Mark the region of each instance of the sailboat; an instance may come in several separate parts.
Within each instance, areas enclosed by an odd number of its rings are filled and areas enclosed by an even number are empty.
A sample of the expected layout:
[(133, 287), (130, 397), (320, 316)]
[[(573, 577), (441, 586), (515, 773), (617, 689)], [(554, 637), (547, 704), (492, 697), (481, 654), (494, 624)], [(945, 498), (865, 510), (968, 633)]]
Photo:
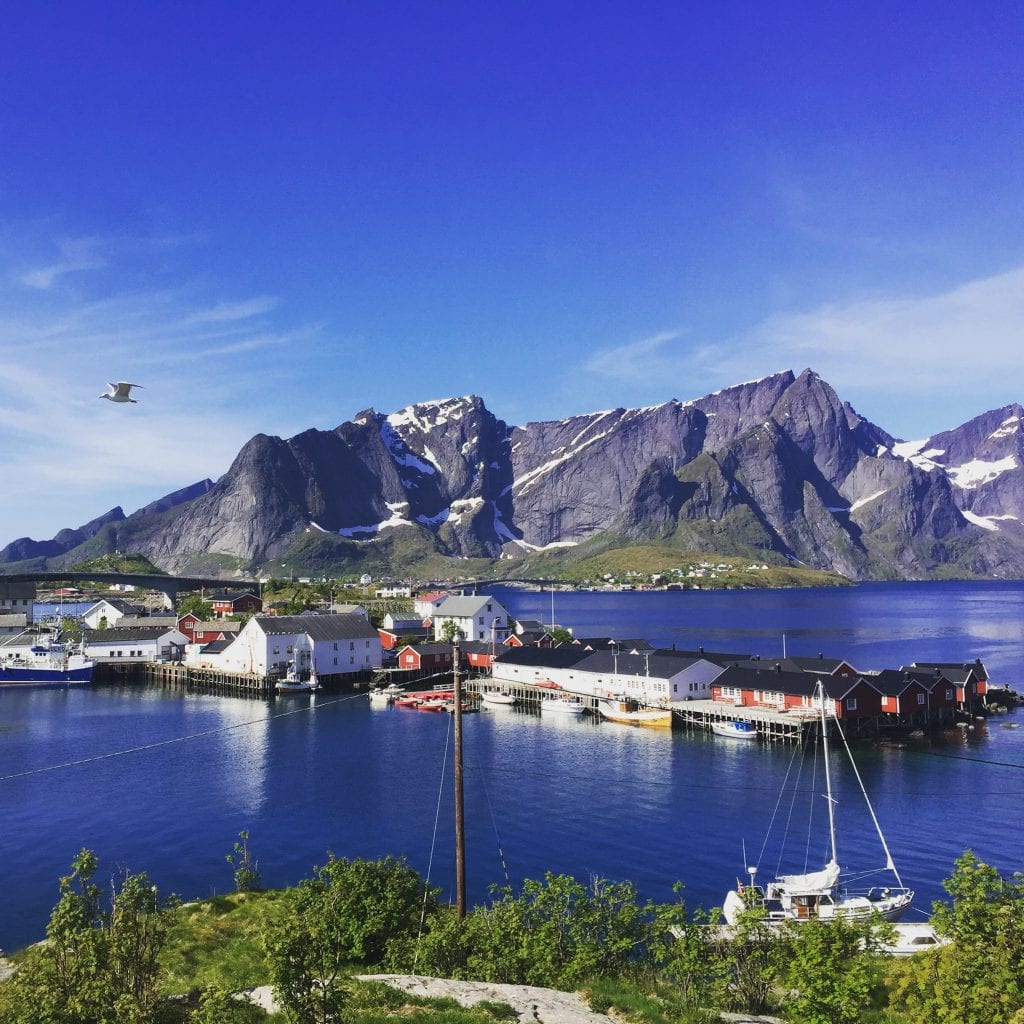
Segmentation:
[(748, 867), (749, 885), (738, 881), (736, 889), (728, 892), (721, 910), (727, 924), (735, 924), (742, 912), (758, 908), (769, 923), (796, 922), (842, 918), (866, 918), (876, 913), (888, 921), (897, 921), (911, 905), (914, 895), (902, 882), (852, 756), (851, 763), (885, 854), (885, 869), (894, 876), (896, 884), (892, 886), (878, 886), (855, 891), (843, 884), (837, 850), (835, 812), (829, 756), (828, 729), (824, 683), (818, 680), (815, 699), (819, 707), (821, 736), (827, 796), (830, 849), (829, 859), (821, 869), (800, 874), (779, 875), (762, 888), (756, 881), (757, 866)]

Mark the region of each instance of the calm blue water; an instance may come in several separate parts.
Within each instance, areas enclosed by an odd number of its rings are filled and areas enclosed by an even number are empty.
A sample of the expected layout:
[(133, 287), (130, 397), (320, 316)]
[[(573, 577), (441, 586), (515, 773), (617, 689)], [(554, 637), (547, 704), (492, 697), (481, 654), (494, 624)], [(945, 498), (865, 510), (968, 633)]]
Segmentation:
[[(247, 828), (266, 883), (293, 884), (328, 855), (367, 856), (401, 854), (450, 894), (453, 874), (449, 716), (371, 707), (362, 699), (318, 695), (262, 701), (120, 686), (74, 691), (0, 691), (0, 946), (11, 950), (40, 937), (57, 894), (57, 879), (82, 846), (98, 851), (102, 872), (147, 870), (163, 892), (193, 897), (231, 889), (231, 868), (224, 860), (240, 830)], [(465, 718), (467, 865), (471, 900), (483, 900), (489, 885), (505, 881), (499, 846), (513, 884), (548, 870), (634, 880), (645, 897), (670, 899), (672, 882), (681, 880), (690, 905), (719, 903), (746, 860), (756, 860), (794, 748), (644, 731), (593, 721), (562, 721), (501, 708)], [(644, 636), (657, 643), (780, 653), (784, 633), (789, 654), (841, 654), (865, 669), (919, 660), (985, 659), (995, 682), (1019, 683), (1024, 651), (1024, 584), (872, 585), (841, 590), (708, 593), (555, 594), (555, 618), (583, 635)], [(942, 895), (941, 882), (966, 846), (1005, 872), (1023, 869), (1024, 731), (992, 724), (912, 748), (859, 748), (858, 763), (904, 880), (918, 890), (921, 908)], [(849, 769), (837, 761), (841, 860), (845, 866), (876, 864), (880, 858)], [(550, 595), (503, 590), (508, 609), (522, 617), (550, 619)], [(763, 871), (775, 870), (775, 858), (764, 857)], [(816, 838), (812, 862), (823, 853)]]

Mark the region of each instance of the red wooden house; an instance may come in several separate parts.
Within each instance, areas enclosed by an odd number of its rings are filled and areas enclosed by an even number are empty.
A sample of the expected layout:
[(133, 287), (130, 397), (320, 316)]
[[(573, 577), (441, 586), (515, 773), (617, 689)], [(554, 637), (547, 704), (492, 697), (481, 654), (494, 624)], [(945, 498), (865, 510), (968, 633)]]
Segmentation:
[(214, 617), (221, 618), (239, 614), (256, 614), (263, 611), (263, 601), (250, 591), (212, 595), (211, 601)]
[(422, 671), (442, 671), (451, 670), (453, 665), (453, 648), (451, 644), (437, 643), (410, 645), (403, 646), (398, 653), (398, 667), (405, 670)]
[(826, 698), (835, 717), (841, 720), (876, 717), (881, 713), (881, 694), (871, 677), (823, 676), (801, 671), (787, 672), (778, 667), (774, 669), (730, 666), (711, 683), (711, 699), (739, 706), (786, 713), (812, 713), (817, 709), (816, 694), (819, 678), (824, 686)]

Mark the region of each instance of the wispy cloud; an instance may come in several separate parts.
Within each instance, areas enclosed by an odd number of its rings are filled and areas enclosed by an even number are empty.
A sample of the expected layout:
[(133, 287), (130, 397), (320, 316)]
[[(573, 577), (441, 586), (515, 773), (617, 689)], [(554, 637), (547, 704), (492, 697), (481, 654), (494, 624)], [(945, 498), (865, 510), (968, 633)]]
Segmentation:
[(636, 383), (649, 382), (651, 372), (659, 367), (672, 363), (679, 359), (678, 350), (669, 345), (684, 336), (682, 331), (665, 331), (647, 337), (597, 351), (586, 362), (585, 367), (588, 371), (608, 378)]
[(107, 265), (107, 258), (101, 252), (101, 241), (93, 237), (78, 238), (61, 240), (57, 245), (58, 259), (54, 262), (27, 270), (16, 275), (16, 280), (30, 288), (41, 290), (49, 290), (61, 277), (74, 272), (101, 269)]
[(786, 365), (797, 372), (810, 365), (843, 394), (876, 395), (888, 402), (895, 395), (948, 400), (953, 391), (977, 412), (1008, 402), (1007, 387), (1018, 388), (1024, 361), (1024, 266), (986, 278), (965, 282), (943, 291), (924, 295), (897, 295), (862, 297), (769, 317), (744, 332), (698, 344), (676, 330), (595, 353), (585, 364), (590, 372), (621, 381), (697, 380), (709, 391)]
[[(48, 537), (64, 526), (76, 526), (118, 504), (128, 512), (162, 494), (202, 478), (221, 476), (247, 439), (261, 431), (289, 434), (309, 426), (308, 410), (282, 399), (296, 390), (307, 359), (315, 356), (318, 325), (281, 324), (276, 296), (209, 297), (209, 285), (177, 282), (167, 289), (110, 291), (110, 277), (117, 277), (118, 264), (87, 257), (105, 249), (99, 240), (78, 249), (62, 244), (63, 262), (25, 274), (8, 274), (0, 288), (0, 349), (0, 547), (16, 536)], [(145, 385), (136, 405), (118, 406), (98, 399), (108, 381), (129, 380)], [(52, 286), (72, 268), (105, 271), (96, 275), (83, 274), (74, 291)], [(49, 288), (43, 301), (23, 301), (28, 276), (34, 289)], [(110, 250), (125, 251), (124, 241)]]

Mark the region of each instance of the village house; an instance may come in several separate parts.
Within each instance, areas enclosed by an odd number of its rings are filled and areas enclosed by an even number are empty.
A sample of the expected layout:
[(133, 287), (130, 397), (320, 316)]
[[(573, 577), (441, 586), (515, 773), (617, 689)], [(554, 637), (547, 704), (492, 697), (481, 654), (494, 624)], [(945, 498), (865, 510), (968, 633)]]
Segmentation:
[(187, 613), (183, 616), (179, 617), (176, 624), (179, 631), (186, 635), (190, 644), (207, 644), (222, 638), (233, 639), (241, 629), (241, 623), (237, 620), (219, 620), (203, 621), (194, 613)]
[(414, 645), (407, 645), (398, 650), (397, 661), (398, 668), (402, 670), (420, 672), (440, 672), (451, 671), (454, 659), (453, 650), (453, 645), (445, 643), (426, 643)]
[(0, 581), (0, 615), (24, 615), (24, 625), (31, 625), (33, 620), (33, 608), (36, 596), (35, 582)]
[(263, 611), (263, 601), (249, 590), (211, 595), (210, 600), (214, 617), (221, 619), (238, 615), (257, 614)]
[(517, 630), (517, 632), (510, 634), (503, 642), (505, 646), (514, 647), (535, 646), (533, 647), (549, 648), (553, 647), (553, 639), (548, 632), (541, 630)]
[(0, 613), (0, 636), (5, 636), (16, 635), (24, 632), (29, 624), (28, 615), (22, 611), (17, 613)]
[(122, 618), (126, 616), (139, 616), (144, 610), (143, 605), (130, 603), (123, 600), (116, 599), (101, 599), (87, 609), (81, 616), (83, 623), (90, 629), (94, 630), (104, 628), (108, 629), (116, 627)]
[(413, 607), (415, 615), (422, 620), (432, 619), (439, 605), (452, 595), (446, 591), (433, 591), (415, 596)]
[(362, 674), (380, 668), (382, 657), (381, 641), (376, 629), (360, 615), (328, 615), (301, 616), (253, 616), (229, 645), (216, 656), (216, 667), (226, 672), (262, 676), (283, 675), (292, 664), (302, 672), (314, 667), (321, 677)]
[(922, 725), (936, 719), (954, 719), (957, 706), (957, 693), (955, 685), (935, 670), (913, 669), (901, 669), (884, 670), (869, 677), (882, 695), (880, 711), (892, 725), (909, 726)]
[(820, 706), (815, 694), (820, 680), (830, 706), (825, 711), (840, 720), (878, 718), (882, 711), (882, 692), (873, 676), (835, 676), (803, 672), (783, 671), (781, 666), (753, 668), (749, 662), (744, 666), (730, 666), (712, 683), (710, 699), (741, 707), (808, 715)]
[(915, 662), (912, 667), (917, 670), (931, 671), (938, 670), (942, 676), (953, 683), (956, 690), (956, 702), (961, 711), (972, 710), (984, 698), (988, 690), (988, 673), (980, 658), (973, 662), (959, 663)]
[(183, 657), (188, 638), (175, 627), (150, 626), (125, 629), (116, 628), (90, 630), (85, 633), (83, 642), (86, 656), (98, 663), (108, 663), (178, 661)]
[(556, 687), (577, 694), (599, 698), (625, 696), (646, 704), (664, 704), (711, 697), (711, 682), (723, 672), (723, 667), (704, 659), (691, 657), (666, 649), (652, 649), (637, 653), (620, 652), (602, 645), (602, 649), (594, 651), (583, 645), (565, 644), (548, 650), (528, 647), (505, 649), (494, 663), (492, 673), (496, 682), (517, 683)]
[(402, 645), (402, 641), (411, 642), (417, 642), (425, 640), (433, 636), (433, 628), (417, 618), (405, 618), (389, 613), (384, 616), (382, 624), (378, 629), (382, 644), (385, 650), (393, 650)]
[(480, 671), (490, 671), (494, 662), (496, 653), (500, 653), (504, 648), (496, 648), (491, 643), (482, 641), (460, 641), (461, 661), (468, 669), (474, 669)]
[(509, 617), (505, 608), (490, 595), (481, 595), (472, 597), (449, 597), (437, 606), (432, 620), (435, 641), (443, 639), (446, 624), (453, 623), (463, 638), (469, 640), (503, 642), (509, 632)]

